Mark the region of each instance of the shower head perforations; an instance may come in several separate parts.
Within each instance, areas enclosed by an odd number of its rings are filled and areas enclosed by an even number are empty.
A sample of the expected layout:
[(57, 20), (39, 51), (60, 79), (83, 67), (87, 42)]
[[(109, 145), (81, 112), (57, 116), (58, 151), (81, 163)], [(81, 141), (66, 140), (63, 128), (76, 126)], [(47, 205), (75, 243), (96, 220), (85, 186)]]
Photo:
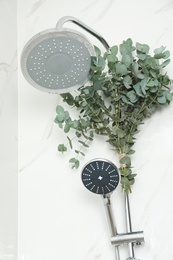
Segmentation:
[[(27, 67), (30, 77), (40, 85), (46, 88), (60, 88), (64, 87), (67, 88), (83, 81), (83, 78), (86, 78), (88, 73), (89, 73), (91, 61), (90, 55), (87, 49), (83, 47), (81, 43), (73, 39), (69, 40), (65, 37), (56, 37), (56, 38), (44, 40), (41, 44), (35, 46), (35, 47), (30, 53), (27, 60)], [(76, 54), (78, 54), (82, 50), (80, 56)], [(81, 68), (84, 67), (84, 69)]]
[(104, 195), (112, 192), (118, 186), (119, 180), (119, 176), (117, 168), (114, 164), (107, 160), (101, 159), (91, 160), (87, 165), (85, 165), (82, 171), (82, 181), (85, 187), (90, 191), (97, 194), (101, 194)]
[(25, 47), (22, 54), (21, 64), (23, 73), (28, 82), (32, 85), (44, 91), (56, 93), (61, 92), (66, 92), (70, 87), (70, 90), (75, 89), (83, 85), (90, 79), (91, 75), (91, 71), (92, 57), (96, 55), (93, 46), (81, 35), (70, 31), (60, 32), (54, 29), (51, 33), (49, 30), (38, 34), (31, 39)]

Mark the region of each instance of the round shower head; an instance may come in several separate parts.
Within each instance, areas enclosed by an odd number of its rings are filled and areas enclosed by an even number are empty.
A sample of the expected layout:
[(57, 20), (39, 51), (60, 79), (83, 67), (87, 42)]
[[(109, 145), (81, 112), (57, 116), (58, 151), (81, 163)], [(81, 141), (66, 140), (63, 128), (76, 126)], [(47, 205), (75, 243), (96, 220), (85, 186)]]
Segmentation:
[(91, 77), (91, 73), (92, 57), (95, 57), (95, 53), (94, 48), (85, 37), (81, 34), (72, 30), (68, 29), (64, 29), (60, 31), (56, 29), (51, 29), (39, 33), (32, 38), (25, 46), (22, 53), (21, 60), (21, 66), (23, 74), (28, 82), (33, 86), (43, 91), (51, 93), (61, 93), (70, 91), (78, 88), (85, 84)]
[(105, 195), (112, 192), (118, 185), (119, 181), (119, 174), (116, 166), (111, 162), (107, 160), (103, 159), (96, 159), (91, 161), (85, 165), (82, 171), (82, 181), (85, 187), (90, 191), (97, 194)]

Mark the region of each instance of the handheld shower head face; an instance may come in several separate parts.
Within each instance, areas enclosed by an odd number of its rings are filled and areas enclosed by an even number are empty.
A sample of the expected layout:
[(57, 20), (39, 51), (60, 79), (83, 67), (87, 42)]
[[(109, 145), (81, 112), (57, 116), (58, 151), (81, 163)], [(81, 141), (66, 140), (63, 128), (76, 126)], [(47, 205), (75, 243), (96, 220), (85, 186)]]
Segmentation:
[(101, 159), (91, 160), (87, 165), (85, 165), (82, 171), (82, 181), (85, 187), (90, 191), (97, 194), (105, 195), (112, 192), (118, 186), (119, 180), (119, 174), (116, 166), (111, 162), (107, 160)]
[(28, 82), (33, 86), (43, 91), (51, 93), (61, 93), (70, 91), (78, 88), (87, 82), (91, 77), (91, 72), (92, 58), (96, 55), (93, 47), (84, 36), (71, 30), (67, 30), (59, 31), (56, 29), (50, 29), (42, 32), (36, 35), (26, 44), (22, 53), (21, 62), (21, 66), (23, 74)]

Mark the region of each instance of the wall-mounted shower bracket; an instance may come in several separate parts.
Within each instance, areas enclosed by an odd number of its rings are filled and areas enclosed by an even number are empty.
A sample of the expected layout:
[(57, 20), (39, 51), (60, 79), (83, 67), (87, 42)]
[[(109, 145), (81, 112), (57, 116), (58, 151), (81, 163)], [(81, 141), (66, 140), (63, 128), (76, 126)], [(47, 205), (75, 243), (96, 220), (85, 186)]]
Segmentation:
[(134, 232), (128, 233), (118, 234), (115, 236), (111, 237), (111, 244), (114, 246), (126, 245), (130, 243), (133, 243), (135, 245), (142, 245), (140, 244), (144, 243), (144, 235), (143, 231), (137, 231), (139, 232)]
[[(104, 203), (106, 211), (110, 229), (111, 233), (111, 244), (117, 248), (122, 245), (133, 245), (131, 246), (138, 245), (142, 245), (144, 242), (144, 232), (142, 231), (134, 232), (128, 231), (130, 232), (120, 234), (117, 232), (117, 228), (115, 223), (115, 219), (114, 219), (111, 201), (111, 194), (107, 194), (103, 196)], [(129, 203), (127, 208), (126, 206), (126, 216), (130, 217), (129, 216)], [(131, 218), (129, 222), (131, 226)], [(130, 256), (133, 256), (134, 258), (134, 253)], [(127, 209), (128, 207), (128, 211)]]

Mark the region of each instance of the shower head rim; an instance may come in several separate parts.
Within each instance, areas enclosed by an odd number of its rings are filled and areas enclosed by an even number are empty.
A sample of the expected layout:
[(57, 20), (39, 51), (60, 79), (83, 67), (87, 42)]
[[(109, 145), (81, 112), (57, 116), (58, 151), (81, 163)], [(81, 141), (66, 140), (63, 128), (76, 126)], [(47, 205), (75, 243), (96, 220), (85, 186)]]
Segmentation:
[(65, 88), (54, 89), (50, 89), (42, 86), (36, 83), (30, 76), (27, 69), (27, 64), (26, 64), (29, 53), (31, 52), (33, 48), (43, 41), (50, 38), (59, 37), (70, 37), (78, 41), (85, 46), (89, 53), (91, 58), (96, 56), (96, 54), (93, 46), (83, 34), (76, 31), (72, 29), (66, 28), (61, 29), (63, 30), (58, 30), (55, 28), (51, 28), (53, 29), (48, 29), (40, 32), (34, 35), (25, 45), (21, 54), (21, 58), (20, 62), (21, 66), (21, 70), (23, 74), (24, 77), (30, 85), (44, 92), (56, 94), (59, 93), (64, 93), (76, 90), (80, 87), (85, 84), (89, 81), (91, 77), (93, 72), (90, 70), (88, 76), (83, 81), (78, 83), (73, 86)]

